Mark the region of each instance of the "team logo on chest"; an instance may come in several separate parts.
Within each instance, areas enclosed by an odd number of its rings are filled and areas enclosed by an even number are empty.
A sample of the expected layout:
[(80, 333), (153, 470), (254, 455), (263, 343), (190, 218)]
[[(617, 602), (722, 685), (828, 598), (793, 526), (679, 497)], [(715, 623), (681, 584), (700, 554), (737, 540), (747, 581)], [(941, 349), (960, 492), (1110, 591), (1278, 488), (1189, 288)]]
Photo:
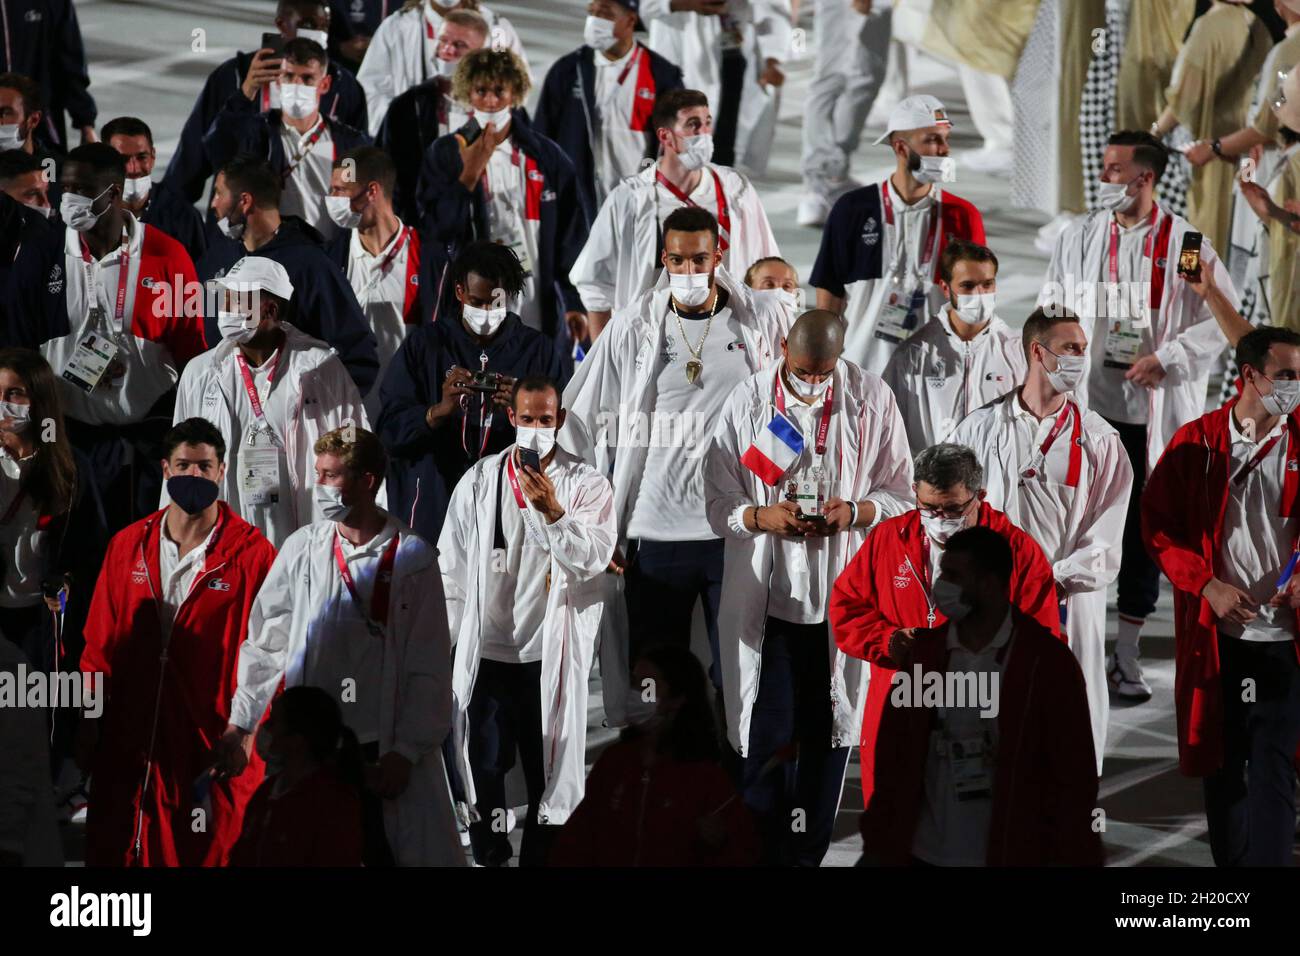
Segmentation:
[(908, 587), (910, 582), (909, 580), (908, 567), (907, 562), (899, 563), (899, 565), (893, 580), (894, 587), (898, 589), (904, 589)]
[(143, 559), (138, 559), (136, 566), (132, 570), (132, 583), (138, 585), (148, 585), (148, 571)]
[(868, 217), (864, 224), (861, 236), (863, 244), (867, 246), (874, 246), (880, 241), (880, 227), (878, 221), (873, 217)]
[(50, 273), (48, 283), (48, 294), (55, 295), (60, 294), (63, 290), (64, 281), (63, 278), (63, 269), (61, 265), (56, 263), (53, 267)]

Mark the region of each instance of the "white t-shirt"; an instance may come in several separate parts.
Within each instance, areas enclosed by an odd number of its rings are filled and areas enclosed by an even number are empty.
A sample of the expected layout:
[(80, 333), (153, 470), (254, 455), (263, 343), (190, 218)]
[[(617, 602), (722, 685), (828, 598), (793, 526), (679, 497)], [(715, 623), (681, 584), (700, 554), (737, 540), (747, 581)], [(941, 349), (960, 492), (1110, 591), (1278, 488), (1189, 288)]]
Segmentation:
[(593, 94), (597, 116), (593, 118), (598, 129), (592, 147), (596, 162), (596, 175), (607, 194), (624, 178), (638, 172), (646, 147), (645, 134), (631, 129), (631, 122), (636, 96), (637, 77), (640, 67), (639, 57), (649, 55), (638, 43), (621, 57), (612, 61), (598, 51), (594, 55), (596, 89)]
[[(1151, 322), (1133, 324), (1133, 319), (1123, 317), (1146, 308), (1147, 300), (1129, 303), (1129, 293), (1142, 279), (1143, 246), (1151, 229), (1151, 219), (1146, 218), (1132, 227), (1120, 227), (1117, 255), (1117, 273), (1120, 284), (1119, 316), (1106, 316), (1110, 302), (1105, 284), (1109, 282), (1109, 254), (1103, 254), (1096, 312), (1088, 349), (1090, 361), (1088, 400), (1093, 410), (1108, 420), (1131, 424), (1147, 424), (1149, 410), (1149, 394), (1146, 388), (1125, 379), (1126, 368), (1105, 368), (1106, 338), (1118, 320), (1125, 329), (1130, 328), (1141, 335), (1140, 355), (1150, 355), (1155, 351)], [(1109, 244), (1109, 227), (1103, 231), (1103, 241)]]
[[(659, 541), (712, 540), (716, 538), (706, 518), (703, 471), (709, 439), (730, 393), (752, 373), (748, 363), (741, 328), (728, 305), (715, 315), (705, 337), (707, 313), (681, 319), (681, 328), (671, 310), (667, 318), (647, 456), (629, 522), (628, 537)], [(687, 381), (687, 363), (694, 358), (691, 349), (700, 350), (703, 369), (693, 385)], [(683, 326), (690, 346), (681, 339)]]
[[(927, 749), (924, 796), (912, 847), (913, 855), (929, 864), (947, 866), (985, 866), (992, 807), (992, 796), (958, 799), (954, 784), (952, 761), (947, 745), (941, 757), (939, 750), (944, 741), (983, 740), (987, 754), (991, 745), (995, 755), (998, 737), (998, 717), (981, 717), (978, 702), (967, 700), (967, 707), (949, 707), (936, 714)], [(978, 653), (972, 653), (959, 643), (956, 625), (947, 626), (948, 673), (969, 674), (997, 674), (1000, 682), (1003, 665), (997, 657), (1011, 639), (1011, 616), (1009, 611), (993, 641)], [(988, 757), (987, 768), (990, 784), (995, 772), (994, 758)], [(982, 678), (991, 689), (991, 678)]]
[[(232, 423), (236, 432), (228, 437), (227, 467), (234, 477), (232, 497), (239, 495), (238, 512), (274, 542), (283, 540), (313, 516), (296, 514), (295, 497), (285, 454), (288, 425), (292, 411), (288, 406), (291, 390), (286, 383), (287, 370), (276, 370), (284, 350), (278, 350), (260, 366), (248, 365), (262, 406), (264, 421), (257, 421), (239, 366), (238, 349), (227, 362), (233, 379), (232, 392), (234, 396)], [(244, 502), (242, 478), (251, 460), (245, 454), (252, 451), (278, 450), (279, 491), (275, 503), (256, 505)], [(256, 431), (256, 445), (250, 445), (248, 437)], [(275, 379), (270, 378), (274, 369)]]
[[(326, 123), (317, 140), (308, 147), (315, 130), (311, 129), (301, 135), (282, 119), (280, 127), (280, 137), (288, 165), (292, 170), (284, 183), (280, 207), (282, 215), (298, 215), (320, 232), (326, 241), (336, 233), (337, 227), (329, 215), (325, 199), (329, 195), (335, 150), (331, 132)], [(323, 117), (317, 124), (324, 124)]]
[(358, 546), (352, 545), (335, 530), (328, 543), (331, 550), (337, 539), (358, 594), (362, 610), (357, 607), (337, 567), (337, 561), (331, 553), (329, 579), (324, 584), (316, 625), (310, 629), (311, 638), (306, 645), (302, 683), (322, 688), (339, 702), (345, 723), (355, 732), (360, 743), (367, 744), (379, 740), (383, 657), (383, 638), (370, 632), (367, 622), (371, 609), (375, 583), (383, 555), (398, 530), (392, 519), (372, 540)]
[[(404, 312), (406, 299), (408, 262), (412, 235), (399, 220), (399, 228), (386, 246), (376, 256), (369, 253), (361, 242), (360, 232), (354, 229), (351, 234), (347, 270), (348, 279), (376, 337), (379, 362), (379, 372), (375, 382), (382, 382), (389, 363), (404, 339), (407, 329)], [(371, 391), (363, 402), (371, 422), (377, 421), (381, 407), (379, 390), (378, 386)]]
[(178, 609), (188, 595), (196, 578), (203, 571), (206, 553), (216, 529), (215, 524), (201, 544), (188, 552), (182, 557), (179, 552), (179, 546), (171, 537), (167, 528), (167, 521), (165, 515), (160, 522), (160, 571), (161, 601), (163, 612), (163, 624), (169, 637)]
[[(486, 659), (506, 663), (524, 663), (542, 660), (542, 638), (547, 596), (547, 576), (550, 569), (550, 551), (543, 546), (540, 524), (546, 520), (530, 506), (526, 498), (527, 519), (519, 507), (511, 486), (507, 466), (502, 471), (498, 496), (502, 535), (506, 546), (504, 552), (494, 550), (487, 583), (481, 656)], [(532, 525), (526, 529), (525, 519)]]
[[(1234, 412), (1230, 412), (1231, 459), (1227, 501), (1223, 521), (1224, 533), (1221, 548), (1221, 579), (1245, 592), (1258, 607), (1256, 619), (1244, 626), (1220, 619), (1218, 626), (1224, 633), (1250, 641), (1291, 641), (1295, 635), (1294, 612), (1288, 607), (1272, 608), (1267, 603), (1275, 595), (1278, 580), (1291, 555), (1291, 546), (1296, 534), (1295, 519), (1279, 516), (1289, 439), (1284, 419), (1257, 442), (1248, 440), (1241, 431)], [(1240, 484), (1233, 480), (1275, 434), (1281, 436), (1262, 461), (1252, 469)]]
[[(831, 579), (829, 564), (829, 539), (774, 536), (773, 566), (768, 608), (769, 616), (797, 624), (820, 624), (826, 619)], [(804, 438), (804, 449), (799, 460), (791, 468), (781, 482), (782, 497), (789, 481), (812, 480), (811, 472), (818, 458), (815, 451), (816, 435), (825, 406), (825, 392), (811, 405), (806, 405), (791, 395), (786, 384), (786, 414), (800, 430)], [(838, 487), (838, 408), (833, 408), (827, 435), (826, 453), (819, 460), (824, 473), (821, 478), (830, 498), (830, 489)]]
[[(31, 607), (42, 601), (41, 581), (47, 532), (37, 530), (38, 517), (34, 500), (30, 494), (23, 494), (21, 501), (8, 520), (0, 524), (0, 558), (3, 562), (3, 574), (0, 583), (0, 607), (9, 608)], [(35, 453), (23, 459), (14, 459), (7, 448), (0, 446), (0, 516), (4, 516), (18, 496), (22, 481), (37, 457)]]

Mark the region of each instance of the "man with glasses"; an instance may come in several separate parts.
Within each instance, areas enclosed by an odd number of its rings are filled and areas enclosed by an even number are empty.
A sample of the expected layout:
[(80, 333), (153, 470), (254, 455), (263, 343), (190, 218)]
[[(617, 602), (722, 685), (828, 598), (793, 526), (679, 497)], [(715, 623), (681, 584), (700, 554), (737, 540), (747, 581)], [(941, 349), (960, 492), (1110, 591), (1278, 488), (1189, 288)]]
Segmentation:
[(1008, 539), (1014, 558), (1009, 590), (1012, 604), (1059, 637), (1059, 613), (1052, 567), (1036, 542), (985, 502), (984, 474), (974, 451), (964, 446), (944, 442), (922, 451), (915, 460), (913, 488), (918, 508), (878, 523), (835, 583), (830, 600), (830, 618), (836, 641), (843, 653), (868, 661), (874, 667), (864, 711), (861, 739), (862, 785), (865, 805), (871, 802), (876, 735), (896, 671), (909, 668), (911, 647), (916, 630), (943, 625), (954, 606), (934, 584), (939, 577), (939, 563), (947, 540), (965, 527), (986, 526)]

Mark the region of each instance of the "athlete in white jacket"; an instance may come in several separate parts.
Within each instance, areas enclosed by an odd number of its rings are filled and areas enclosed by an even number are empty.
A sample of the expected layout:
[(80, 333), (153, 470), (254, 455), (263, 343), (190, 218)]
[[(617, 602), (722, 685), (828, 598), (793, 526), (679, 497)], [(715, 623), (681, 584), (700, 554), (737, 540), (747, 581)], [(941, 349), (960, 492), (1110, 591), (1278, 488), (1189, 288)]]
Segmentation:
[[(723, 411), (705, 462), (708, 522), (726, 542), (719, 634), (729, 741), (744, 758), (743, 791), (746, 803), (759, 818), (768, 863), (819, 866), (830, 841), (850, 748), (858, 739), (868, 670), (862, 661), (844, 656), (831, 634), (827, 615), (832, 584), (876, 522), (913, 508), (911, 460), (902, 421), (892, 395), (879, 378), (842, 359), (844, 332), (836, 314), (815, 309), (799, 317), (783, 343), (783, 362), (754, 374), (734, 390)], [(803, 448), (780, 473), (751, 451), (775, 419), (794, 423)], [(770, 763), (781, 750), (798, 744), (794, 777)], [(792, 833), (789, 820), (795, 807), (806, 810), (806, 827)], [(803, 520), (800, 515), (821, 515), (820, 520)]]
[[(280, 319), (294, 290), (282, 265), (264, 257), (249, 256), (238, 261), (218, 282), (227, 296), (218, 321), (224, 337), (216, 347), (189, 362), (180, 379), (173, 422), (197, 416), (211, 421), (228, 441), (230, 451), (220, 495), (241, 517), (258, 528), (278, 549), (296, 529), (321, 518), (312, 497), (315, 440), (330, 430), (349, 424), (369, 427), (359, 392), (336, 354), (324, 343), (308, 336)], [(170, 502), (164, 488), (161, 505)]]
[(708, 98), (697, 90), (672, 90), (657, 99), (652, 120), (662, 150), (659, 160), (636, 175), (628, 177), (611, 191), (593, 221), (586, 243), (568, 275), (587, 310), (591, 337), (596, 338), (613, 313), (626, 307), (654, 284), (661, 267), (662, 224), (675, 209), (699, 206), (715, 216), (722, 232), (722, 266), (739, 277), (758, 259), (780, 254), (759, 194), (746, 177), (731, 168), (711, 164), (713, 119)]
[(1040, 309), (1030, 316), (1023, 329), (1030, 364), (1022, 385), (970, 415), (957, 427), (950, 440), (973, 449), (985, 472), (986, 501), (1035, 539), (1052, 565), (1062, 608), (1061, 626), (1082, 669), (1086, 685), (1099, 776), (1105, 747), (1109, 704), (1105, 657), (1107, 589), (1120, 572), (1121, 548), (1133, 472), (1118, 432), (1070, 395), (1085, 374), (1087, 337), (1074, 314), (1050, 315)]
[(454, 641), (455, 755), (471, 813), (470, 835), (476, 863), (501, 866), (513, 853), (506, 837), (506, 773), (515, 765), (517, 747), (527, 785), (529, 808), (519, 865), (543, 865), (549, 840), (582, 799), (584, 789), (588, 678), (604, 606), (602, 580), (616, 544), (613, 492), (607, 477), (555, 445), (556, 430), (565, 420), (556, 384), (535, 376), (516, 382), (509, 417), (519, 436), (516, 445), (478, 462), (455, 487), (439, 541), (448, 616)]
[(894, 393), (903, 417), (913, 455), (937, 443), (947, 442), (953, 429), (966, 415), (1007, 391), (1024, 378), (1026, 366), (1021, 337), (994, 313), (998, 259), (987, 247), (963, 240), (951, 240), (940, 257), (939, 285), (948, 303), (896, 349), (881, 375)]
[(453, 9), (463, 8), (475, 11), (487, 21), (491, 31), (487, 45), (494, 49), (510, 48), (527, 64), (527, 59), (518, 35), (508, 19), (497, 15), (473, 0), (466, 0), (445, 4), (431, 0), (409, 0), (402, 8), (382, 21), (374, 34), (357, 74), (357, 80), (365, 91), (371, 136), (376, 136), (392, 100), (413, 86), (445, 74), (446, 64), (453, 68), (456, 62), (437, 57), (439, 31), (445, 15)]
[(375, 497), (386, 471), (386, 455), (376, 436), (362, 429), (338, 429), (316, 442), (316, 495), (327, 518), (297, 530), (283, 545), (250, 610), (248, 635), (239, 650), (238, 677), (229, 723), (219, 746), (220, 770), (240, 773), (255, 730), (279, 685), (320, 687), (339, 700), (345, 722), (355, 732), (368, 765), (362, 808), (375, 825), (364, 828), (367, 839), (363, 854), (368, 866), (380, 861), (401, 866), (464, 866), (441, 747), (452, 721), (449, 637), (437, 550), (375, 504)]

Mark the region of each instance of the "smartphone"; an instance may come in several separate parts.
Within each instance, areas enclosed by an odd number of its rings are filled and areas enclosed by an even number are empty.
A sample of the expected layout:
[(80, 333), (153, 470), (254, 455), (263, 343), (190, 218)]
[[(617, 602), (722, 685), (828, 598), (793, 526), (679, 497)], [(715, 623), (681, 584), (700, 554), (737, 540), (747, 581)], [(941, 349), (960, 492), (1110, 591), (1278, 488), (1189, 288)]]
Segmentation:
[(823, 523), (823, 524), (828, 520), (824, 514), (805, 514), (801, 512), (798, 515), (799, 520), (812, 522)]
[(285, 40), (279, 32), (264, 32), (261, 37), (261, 44), (259, 49), (271, 49), (276, 56), (282, 56), (284, 51), (285, 44)]
[(536, 473), (541, 473), (540, 455), (537, 450), (518, 448), (520, 462), (522, 466), (533, 469)]
[(1179, 256), (1178, 273), (1186, 278), (1195, 278), (1199, 272), (1200, 264), (1200, 249), (1202, 241), (1202, 234), (1197, 232), (1189, 232), (1185, 234)]
[(456, 131), (465, 141), (466, 145), (470, 145), (476, 141), (482, 133), (482, 128), (476, 118), (470, 117), (467, 121), (460, 129)]

